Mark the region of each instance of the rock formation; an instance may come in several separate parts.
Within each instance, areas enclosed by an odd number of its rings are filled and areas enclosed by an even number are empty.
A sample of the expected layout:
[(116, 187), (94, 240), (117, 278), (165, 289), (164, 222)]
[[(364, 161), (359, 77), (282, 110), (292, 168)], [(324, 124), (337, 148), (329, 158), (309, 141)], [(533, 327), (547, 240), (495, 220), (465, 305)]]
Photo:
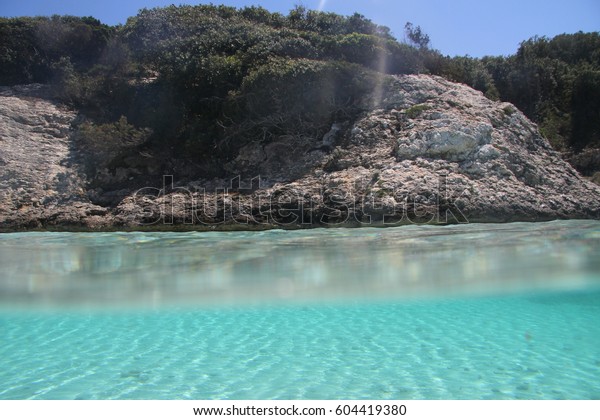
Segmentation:
[(600, 218), (600, 187), (584, 179), (554, 151), (529, 120), (511, 104), (491, 101), (474, 89), (433, 76), (411, 75), (391, 78), (375, 105), (355, 121), (335, 121), (335, 141), (323, 148), (326, 139), (295, 139), (289, 135), (269, 144), (252, 143), (240, 149), (239, 155), (226, 166), (231, 175), (228, 179), (177, 180), (167, 174), (156, 174), (154, 185), (139, 185), (115, 206), (103, 207), (91, 203), (69, 135), (69, 126), (77, 115), (47, 100), (29, 96), (26, 89), (4, 88), (0, 94), (0, 222), (2, 231), (25, 228), (144, 229), (246, 229), (278, 227), (389, 225), (412, 223), (446, 223), (536, 221), (560, 218)]
[(44, 87), (40, 85), (28, 85), (11, 88), (0, 88), (0, 230), (31, 228), (40, 228), (47, 226), (93, 227), (100, 217), (108, 214), (108, 210), (90, 203), (87, 197), (85, 180), (81, 175), (73, 152), (71, 137), (71, 126), (77, 114), (48, 100)]

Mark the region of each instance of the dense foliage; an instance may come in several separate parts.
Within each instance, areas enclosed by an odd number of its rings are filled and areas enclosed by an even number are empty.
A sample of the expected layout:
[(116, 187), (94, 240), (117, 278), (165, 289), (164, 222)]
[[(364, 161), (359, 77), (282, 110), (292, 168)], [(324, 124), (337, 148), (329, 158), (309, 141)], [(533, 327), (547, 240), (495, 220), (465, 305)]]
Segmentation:
[(79, 71), (86, 71), (100, 60), (108, 41), (115, 34), (115, 29), (103, 24), (93, 17), (80, 18), (67, 16), (54, 16), (50, 18), (43, 17), (10, 19), (0, 18), (0, 83), (4, 85), (20, 84), (34, 82), (46, 83), (52, 81), (55, 67), (62, 61), (67, 62)]
[(515, 55), (504, 58), (483, 58), (482, 63), (492, 76), (502, 99), (513, 103), (540, 125), (542, 131), (556, 147), (561, 149), (570, 148), (579, 151), (587, 146), (600, 146), (600, 33), (577, 33), (572, 35), (560, 35), (552, 39), (536, 38), (523, 42)]
[[(223, 162), (231, 158), (240, 147), (250, 141), (270, 141), (281, 135), (322, 137), (336, 121), (352, 121), (365, 106), (366, 100), (385, 74), (432, 73), (474, 86), (491, 98), (513, 102), (534, 120), (557, 148), (577, 151), (600, 143), (600, 33), (562, 35), (552, 39), (536, 38), (524, 42), (513, 57), (449, 58), (429, 48), (429, 37), (417, 26), (406, 23), (407, 44), (396, 41), (387, 27), (379, 26), (359, 14), (343, 16), (296, 7), (286, 16), (257, 7), (235, 8), (222, 6), (202, 5), (144, 9), (122, 26), (108, 27), (95, 19), (64, 16), (0, 19), (0, 84), (50, 83), (57, 98), (81, 110), (91, 120), (80, 127), (88, 146), (97, 152), (103, 164), (142, 146), (157, 156), (195, 162), (205, 175), (219, 175)], [(107, 146), (90, 146), (89, 139), (104, 142), (109, 134), (118, 137)]]

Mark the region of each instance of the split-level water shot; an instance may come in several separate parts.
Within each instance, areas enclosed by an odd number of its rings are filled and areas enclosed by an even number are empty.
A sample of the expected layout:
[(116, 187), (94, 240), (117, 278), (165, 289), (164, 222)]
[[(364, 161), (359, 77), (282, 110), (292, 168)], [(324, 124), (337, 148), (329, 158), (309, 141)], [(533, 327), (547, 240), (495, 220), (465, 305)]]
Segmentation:
[[(512, 1), (473, 8), (470, 2), (314, 1), (194, 3), (181, 5), (139, 0), (104, 4), (26, 1), (0, 7), (0, 400), (600, 400), (600, 9), (589, 1), (547, 2), (542, 23), (530, 3)], [(485, 15), (490, 28), (472, 23)]]

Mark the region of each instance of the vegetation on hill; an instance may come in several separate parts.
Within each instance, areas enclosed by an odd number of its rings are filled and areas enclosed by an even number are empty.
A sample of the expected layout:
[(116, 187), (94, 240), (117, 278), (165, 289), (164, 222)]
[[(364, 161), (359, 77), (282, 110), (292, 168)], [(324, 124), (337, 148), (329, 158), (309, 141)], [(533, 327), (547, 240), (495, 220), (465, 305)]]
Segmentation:
[(516, 54), (509, 57), (486, 57), (480, 61), (492, 76), (502, 99), (513, 103), (532, 119), (538, 123), (542, 132), (557, 149), (571, 149), (577, 153), (587, 146), (600, 146), (600, 33), (580, 33), (570, 35), (560, 35), (550, 39), (544, 37), (531, 39), (522, 43)]
[[(184, 160), (197, 176), (222, 176), (224, 163), (249, 141), (269, 142), (281, 136), (321, 138), (335, 121), (351, 121), (364, 109), (367, 98), (387, 74), (430, 73), (468, 84), (493, 98), (512, 102), (536, 122), (557, 149), (578, 152), (600, 144), (600, 33), (582, 33), (524, 41), (515, 55), (507, 57), (446, 57), (429, 48), (429, 37), (410, 23), (405, 26), (407, 43), (398, 42), (387, 29), (358, 14), (344, 16), (297, 7), (284, 16), (259, 7), (234, 8), (222, 6), (204, 5), (144, 9), (121, 26), (109, 27), (95, 19), (64, 16), (0, 19), (0, 85), (49, 83), (56, 98), (80, 110), (89, 120), (80, 127), (81, 146), (95, 150), (100, 164), (110, 167), (127, 160), (132, 165), (151, 165), (126, 158), (143, 150), (142, 156), (159, 156), (163, 166)], [(109, 145), (93, 146), (89, 141), (105, 142), (108, 135), (115, 137)], [(593, 171), (594, 166), (579, 168), (584, 172)]]

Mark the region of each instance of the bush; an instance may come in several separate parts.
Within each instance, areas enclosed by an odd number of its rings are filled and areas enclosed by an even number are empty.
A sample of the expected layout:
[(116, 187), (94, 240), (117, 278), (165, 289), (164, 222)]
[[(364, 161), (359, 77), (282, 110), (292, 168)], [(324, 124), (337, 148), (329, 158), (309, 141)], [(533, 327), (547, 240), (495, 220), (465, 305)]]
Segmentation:
[(416, 118), (421, 115), (424, 111), (428, 110), (432, 107), (426, 104), (417, 104), (405, 110), (407, 117), (412, 119)]
[(239, 92), (229, 98), (227, 112), (232, 118), (232, 123), (227, 126), (225, 132), (225, 140), (228, 144), (234, 138), (236, 146), (255, 139), (267, 142), (280, 135), (301, 135), (318, 138), (328, 131), (332, 123), (337, 120), (351, 120), (366, 107), (367, 98), (373, 90), (377, 79), (375, 74), (358, 65), (345, 62), (320, 61), (303, 59), (274, 59), (249, 74), (243, 81)]
[(89, 17), (82, 18), (70, 16), (54, 16), (48, 17), (0, 19), (0, 84), (6, 85), (38, 82), (46, 83), (52, 80), (54, 67), (60, 64), (61, 60), (67, 57), (76, 71), (85, 71), (95, 64), (102, 53), (109, 39), (114, 34), (114, 29), (102, 24), (96, 19)]
[(86, 165), (88, 174), (93, 176), (99, 171), (109, 166), (112, 161), (119, 156), (130, 151), (136, 147), (146, 142), (151, 133), (150, 129), (139, 129), (128, 123), (127, 118), (123, 116), (117, 121), (112, 123), (96, 124), (88, 121), (80, 124), (74, 137), (79, 148), (84, 151), (87, 158)]

